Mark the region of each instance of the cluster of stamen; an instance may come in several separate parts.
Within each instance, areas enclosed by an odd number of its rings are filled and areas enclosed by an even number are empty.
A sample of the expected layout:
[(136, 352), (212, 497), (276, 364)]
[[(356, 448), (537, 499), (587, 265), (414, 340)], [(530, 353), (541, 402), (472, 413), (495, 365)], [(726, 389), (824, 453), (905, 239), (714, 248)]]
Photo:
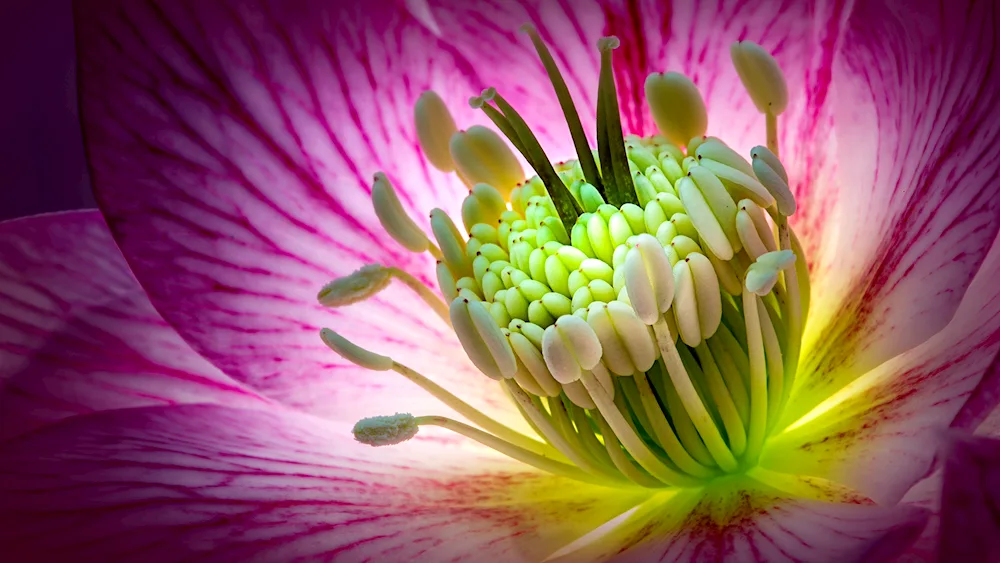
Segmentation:
[(649, 75), (645, 92), (661, 134), (649, 137), (623, 136), (611, 64), (617, 38), (602, 38), (596, 151), (588, 145), (576, 109), (553, 59), (532, 28), (526, 27), (549, 75), (573, 137), (578, 159), (553, 165), (519, 113), (491, 87), (469, 102), (483, 111), (538, 175), (524, 180), (520, 165), (498, 135), (483, 127), (458, 132), (446, 107), (432, 92), (421, 97), (415, 112), (422, 149), (437, 168), (456, 172), (471, 188), (460, 213), (466, 236), (441, 209), (430, 212), (433, 242), (405, 213), (385, 175), (378, 174), (372, 191), (376, 213), (389, 234), (412, 252), (430, 252), (437, 260), (438, 288), (445, 301), (402, 270), (371, 265), (326, 286), (318, 297), (327, 306), (342, 306), (364, 299), (383, 289), (395, 277), (413, 288), (455, 331), (470, 360), (484, 375), (499, 381), (543, 442), (501, 425), (415, 371), (391, 359), (360, 348), (326, 328), (322, 340), (348, 360), (374, 370), (395, 370), (420, 385), (481, 429), (445, 417), (400, 415), (364, 419), (354, 430), (359, 442), (383, 446), (413, 438), (419, 425), (443, 426), (536, 467), (595, 483), (634, 483), (643, 487), (688, 486), (753, 467), (787, 400), (795, 376), (802, 315), (798, 276), (805, 273), (792, 251), (787, 219), (796, 210), (786, 173), (777, 156), (776, 119), (786, 103), (785, 86), (773, 58), (754, 44), (742, 42), (733, 46), (733, 60), (756, 105), (767, 117), (768, 146), (754, 147), (748, 161), (718, 138), (706, 136), (707, 116), (701, 96), (689, 79), (675, 73)]

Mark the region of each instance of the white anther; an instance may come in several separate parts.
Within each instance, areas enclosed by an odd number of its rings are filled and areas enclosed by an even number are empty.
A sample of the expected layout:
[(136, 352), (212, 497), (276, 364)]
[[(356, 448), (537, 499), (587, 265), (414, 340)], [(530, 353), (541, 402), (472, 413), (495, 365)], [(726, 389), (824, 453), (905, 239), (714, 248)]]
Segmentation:
[(469, 183), (485, 183), (495, 187), (506, 199), (515, 187), (524, 180), (523, 169), (508, 146), (499, 135), (486, 127), (475, 125), (464, 131), (458, 131), (453, 134), (449, 142), (450, 153), (458, 171)]
[(437, 262), (435, 271), (438, 284), (442, 294), (445, 299), (450, 301), (456, 297), (458, 293), (458, 289), (453, 275), (447, 265), (442, 261)]
[(747, 252), (751, 259), (755, 260), (760, 256), (768, 251), (748, 211), (741, 209), (737, 215), (735, 225), (740, 238)]
[(456, 131), (456, 125), (446, 105), (437, 93), (427, 90), (419, 97), (414, 107), (414, 117), (419, 144), (428, 160), (434, 167), (444, 172), (450, 172), (456, 169), (450, 153), (449, 143), (452, 136)]
[(738, 202), (738, 207), (747, 212), (754, 224), (758, 235), (763, 243), (768, 252), (777, 250), (777, 246), (772, 229), (767, 220), (764, 210), (752, 200), (745, 199)]
[(679, 260), (673, 269), (675, 280), (675, 291), (672, 310), (679, 334), (684, 343), (693, 348), (701, 344), (702, 336), (698, 315), (698, 305), (694, 278), (689, 261)]
[[(761, 146), (756, 146), (751, 151), (751, 157), (754, 174), (760, 182), (776, 200), (778, 212), (787, 217), (793, 215), (796, 210), (796, 202), (787, 182), (787, 174), (776, 156), (768, 148)], [(773, 165), (777, 163), (777, 168)]]
[(317, 297), (320, 304), (329, 307), (340, 307), (349, 305), (369, 298), (381, 291), (388, 285), (391, 279), (391, 271), (377, 264), (369, 264), (362, 267), (351, 274), (334, 280), (325, 285), (319, 292)]
[(734, 254), (734, 250), (724, 230), (708, 204), (705, 198), (695, 185), (690, 177), (683, 177), (678, 181), (677, 185), (681, 200), (702, 242), (707, 245), (716, 256), (724, 260), (730, 260)]
[(645, 84), (645, 95), (658, 128), (670, 141), (681, 146), (693, 137), (704, 135), (707, 128), (707, 110), (700, 93), (692, 81), (683, 75), (675, 72), (651, 73), (647, 78)]
[(735, 168), (709, 158), (701, 158), (698, 163), (712, 172), (733, 190), (737, 192), (735, 195), (740, 198), (749, 198), (762, 207), (766, 208), (775, 203), (775, 199), (765, 187), (755, 178)]
[(583, 370), (590, 371), (601, 360), (602, 350), (600, 340), (585, 320), (573, 315), (568, 315), (559, 318), (554, 324), (545, 329), (542, 344), (542, 353), (550, 372), (557, 381), (564, 384), (573, 382), (579, 379)]
[(329, 328), (323, 328), (320, 332), (320, 337), (325, 344), (344, 359), (358, 366), (377, 371), (386, 371), (392, 368), (393, 362), (391, 358), (369, 351), (354, 344)]
[(781, 114), (785, 110), (788, 100), (787, 86), (783, 73), (773, 56), (756, 43), (744, 40), (733, 43), (730, 52), (733, 63), (742, 82), (758, 110), (762, 113), (770, 113), (776, 116)]
[(365, 418), (358, 421), (353, 428), (352, 432), (356, 441), (374, 447), (394, 445), (407, 441), (418, 434), (418, 426), (414, 417), (408, 413), (398, 413), (391, 416), (380, 416)]
[(391, 237), (412, 252), (423, 252), (429, 248), (429, 239), (407, 214), (399, 200), (393, 187), (383, 172), (377, 172), (374, 176), (372, 195), (373, 207), (382, 226)]
[(707, 257), (699, 253), (692, 253), (687, 256), (686, 260), (689, 264), (693, 278), (698, 309), (698, 321), (702, 338), (706, 339), (714, 335), (721, 322), (722, 314), (721, 296), (719, 280), (711, 262)]
[(558, 396), (561, 388), (559, 384), (552, 376), (545, 362), (541, 352), (524, 334), (512, 332), (508, 335), (510, 344), (518, 359), (548, 396)]
[(510, 346), (493, 316), (487, 310), (483, 303), (465, 298), (460, 294), (450, 305), (450, 319), (462, 346), (468, 356), (480, 371), (489, 377), (496, 380), (513, 377), (517, 369), (516, 359)]
[(431, 228), (437, 242), (441, 249), (443, 260), (456, 278), (458, 278), (472, 274), (471, 261), (466, 253), (466, 242), (451, 219), (443, 210), (436, 208), (430, 214)]
[(698, 148), (695, 152), (698, 159), (707, 158), (737, 169), (748, 175), (753, 175), (752, 166), (742, 156), (719, 139), (715, 137), (709, 137)]
[(659, 241), (650, 234), (637, 235), (634, 246), (628, 250), (623, 267), (624, 282), (632, 305), (639, 319), (647, 325), (652, 325), (670, 308), (674, 294), (674, 280), (670, 263)]
[(698, 166), (691, 169), (689, 174), (696, 186), (701, 192), (712, 211), (718, 220), (730, 243), (734, 252), (738, 252), (743, 248), (735, 228), (735, 221), (737, 210), (736, 204), (720, 180), (710, 171), (704, 167)]
[[(657, 350), (649, 332), (647, 325), (641, 321), (631, 307), (619, 301), (610, 301), (605, 308), (611, 320), (619, 339), (626, 351), (637, 371), (644, 372), (650, 369), (657, 356)], [(619, 375), (631, 375), (631, 373)]]
[(794, 254), (790, 249), (767, 253), (759, 257), (750, 267), (747, 271), (745, 282), (747, 290), (760, 296), (764, 296), (768, 294), (777, 282), (780, 271), (792, 267), (796, 259)]

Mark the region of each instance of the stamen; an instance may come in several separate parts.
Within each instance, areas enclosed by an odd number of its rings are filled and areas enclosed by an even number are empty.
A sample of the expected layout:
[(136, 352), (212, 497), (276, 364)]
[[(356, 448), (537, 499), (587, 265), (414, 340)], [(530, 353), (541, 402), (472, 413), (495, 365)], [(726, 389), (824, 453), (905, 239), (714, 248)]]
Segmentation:
[(633, 463), (626, 455), (614, 430), (600, 412), (594, 412), (593, 417), (605, 439), (605, 448), (615, 467), (631, 482), (644, 488), (663, 488), (663, 483), (651, 476)]
[(437, 315), (450, 324), (447, 305), (431, 290), (419, 280), (410, 274), (400, 269), (393, 267), (388, 268), (375, 264), (368, 264), (348, 276), (335, 279), (322, 288), (317, 297), (319, 302), (326, 307), (341, 307), (356, 303), (374, 296), (385, 288), (393, 277), (397, 278), (417, 293), (420, 297)]
[(433, 91), (429, 90), (421, 94), (414, 107), (414, 120), (419, 143), (427, 159), (434, 167), (443, 172), (450, 172), (456, 169), (450, 153), (449, 143), (452, 136), (457, 130), (454, 120), (445, 104), (438, 94)]
[(389, 358), (361, 348), (347, 340), (332, 330), (324, 327), (320, 334), (322, 339), (332, 350), (345, 359), (361, 367), (378, 371), (392, 370), (400, 374), (461, 415), (490, 432), (524, 448), (537, 453), (544, 453), (548, 450), (547, 446), (519, 433), (496, 421), (414, 370)]
[(684, 259), (690, 266), (691, 273), (693, 278), (697, 308), (698, 322), (701, 332), (702, 339), (706, 339), (714, 335), (721, 322), (722, 312), (720, 287), (716, 273), (710, 261), (703, 255), (699, 253), (691, 253)]
[(661, 321), (653, 325), (655, 335), (665, 366), (680, 400), (715, 462), (725, 471), (734, 471), (738, 466), (732, 452), (723, 440), (720, 433), (700, 396), (696, 390), (683, 364), (664, 322)]
[(729, 391), (712, 354), (705, 342), (702, 342), (695, 350), (701, 365), (709, 393), (722, 419), (730, 447), (734, 456), (740, 456), (744, 453), (746, 446), (746, 431)]
[(641, 371), (637, 371), (633, 376), (640, 400), (658, 441), (672, 461), (682, 470), (696, 477), (705, 478), (713, 476), (715, 472), (695, 460), (682, 445), (668, 422), (656, 398), (645, 374)]
[[(646, 99), (656, 124), (661, 133), (678, 146), (686, 144), (693, 138), (703, 136), (707, 129), (707, 110), (700, 93), (692, 81), (683, 75), (675, 72), (651, 73), (646, 79), (644, 89)], [(694, 149), (689, 146), (687, 151), (691, 153)]]
[(747, 446), (746, 457), (748, 464), (755, 464), (759, 457), (764, 442), (768, 415), (768, 402), (767, 377), (764, 354), (765, 354), (758, 306), (759, 296), (748, 286), (743, 295), (743, 312), (745, 318), (750, 369), (750, 419), (747, 437)]
[(520, 183), (524, 180), (524, 171), (512, 152), (499, 135), (486, 127), (475, 125), (466, 130), (454, 132), (449, 143), (449, 150), (458, 172), (472, 185), (479, 183), (485, 183), (494, 187), (506, 196)]
[(617, 37), (610, 36), (600, 39), (597, 44), (601, 54), (601, 65), (599, 77), (598, 110), (598, 148), (607, 198), (612, 205), (619, 207), (625, 204), (638, 202), (634, 189), (625, 149), (616, 89), (613, 72), (613, 51), (620, 43)]
[(517, 446), (492, 435), (455, 420), (441, 416), (423, 416), (414, 418), (414, 424), (419, 425), (431, 425), (445, 428), (474, 440), (481, 444), (507, 456), (547, 472), (571, 478), (579, 481), (602, 485), (608, 485), (607, 477), (596, 478), (574, 466), (556, 461), (544, 455), (533, 452)]
[(599, 193), (603, 191), (603, 186), (599, 172), (575, 106), (565, 81), (547, 47), (542, 41), (533, 25), (527, 24), (520, 29), (528, 34), (545, 68), (555, 92), (570, 131), (585, 180)]
[(441, 253), (429, 240), (425, 233), (419, 228), (407, 214), (398, 198), (392, 185), (383, 172), (377, 172), (374, 176), (374, 181), (372, 191), (372, 198), (374, 209), (379, 220), (385, 230), (389, 235), (403, 246), (412, 252), (422, 252), (428, 249), (435, 258), (440, 259)]
[(759, 310), (768, 375), (768, 411), (774, 414), (768, 419), (768, 429), (776, 423), (783, 396), (783, 389), (784, 369), (782, 353), (775, 327), (767, 311)]
[(506, 385), (512, 396), (540, 432), (543, 438), (575, 465), (590, 474), (596, 476), (606, 475), (605, 471), (591, 462), (587, 456), (571, 446), (562, 434), (553, 426), (551, 422), (525, 392), (511, 380), (505, 380)]

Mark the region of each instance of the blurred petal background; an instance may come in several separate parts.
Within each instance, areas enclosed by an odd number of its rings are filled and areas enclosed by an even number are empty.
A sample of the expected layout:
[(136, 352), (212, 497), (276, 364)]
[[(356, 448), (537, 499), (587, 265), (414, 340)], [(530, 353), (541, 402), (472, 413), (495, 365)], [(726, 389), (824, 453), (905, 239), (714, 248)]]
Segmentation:
[(3, 79), (0, 95), (3, 110), (0, 117), (0, 220), (39, 213), (96, 206), (89, 185), (77, 109), (75, 81), (74, 40), (70, 0), (33, 0), (29, 2), (0, 2), (0, 75)]

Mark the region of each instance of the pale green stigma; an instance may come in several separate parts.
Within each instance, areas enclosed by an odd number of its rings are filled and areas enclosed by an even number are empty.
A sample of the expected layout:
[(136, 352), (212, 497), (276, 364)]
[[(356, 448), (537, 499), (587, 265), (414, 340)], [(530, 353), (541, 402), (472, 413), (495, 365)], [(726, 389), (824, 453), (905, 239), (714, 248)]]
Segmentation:
[[(524, 27), (550, 78), (578, 158), (554, 163), (513, 103), (491, 86), (469, 100), (501, 133), (478, 126), (459, 131), (439, 96), (423, 94), (415, 110), (417, 133), (426, 156), (442, 171), (453, 166), (471, 190), (461, 203), (460, 223), (438, 208), (430, 212), (431, 239), (407, 216), (384, 175), (377, 176), (374, 207), (385, 229), (404, 247), (436, 257), (437, 292), (396, 268), (368, 266), (323, 288), (319, 302), (334, 308), (376, 296), (395, 277), (410, 286), (454, 331), (459, 345), (479, 372), (499, 383), (497, 393), (511, 399), (539, 439), (517, 432), (475, 409), (428, 378), (393, 359), (361, 348), (325, 328), (322, 340), (341, 357), (362, 367), (402, 374), (479, 428), (446, 417), (398, 415), (364, 419), (354, 428), (357, 440), (377, 447), (411, 439), (421, 425), (442, 427), (539, 469), (608, 486), (691, 487), (754, 468), (776, 426), (794, 384), (808, 280), (801, 255), (793, 253), (788, 217), (797, 208), (787, 173), (776, 152), (777, 115), (787, 102), (787, 90), (774, 60), (757, 46), (744, 42), (734, 47), (733, 57), (753, 99), (767, 116), (767, 146), (754, 147), (747, 156), (708, 133), (707, 108), (694, 82), (677, 73), (652, 73), (646, 82), (646, 98), (660, 132), (649, 136), (623, 135), (613, 68), (617, 37), (598, 40), (601, 64), (597, 89), (597, 149), (589, 147), (576, 106), (553, 58), (532, 25)], [(525, 178), (510, 148), (521, 154), (537, 175)]]

